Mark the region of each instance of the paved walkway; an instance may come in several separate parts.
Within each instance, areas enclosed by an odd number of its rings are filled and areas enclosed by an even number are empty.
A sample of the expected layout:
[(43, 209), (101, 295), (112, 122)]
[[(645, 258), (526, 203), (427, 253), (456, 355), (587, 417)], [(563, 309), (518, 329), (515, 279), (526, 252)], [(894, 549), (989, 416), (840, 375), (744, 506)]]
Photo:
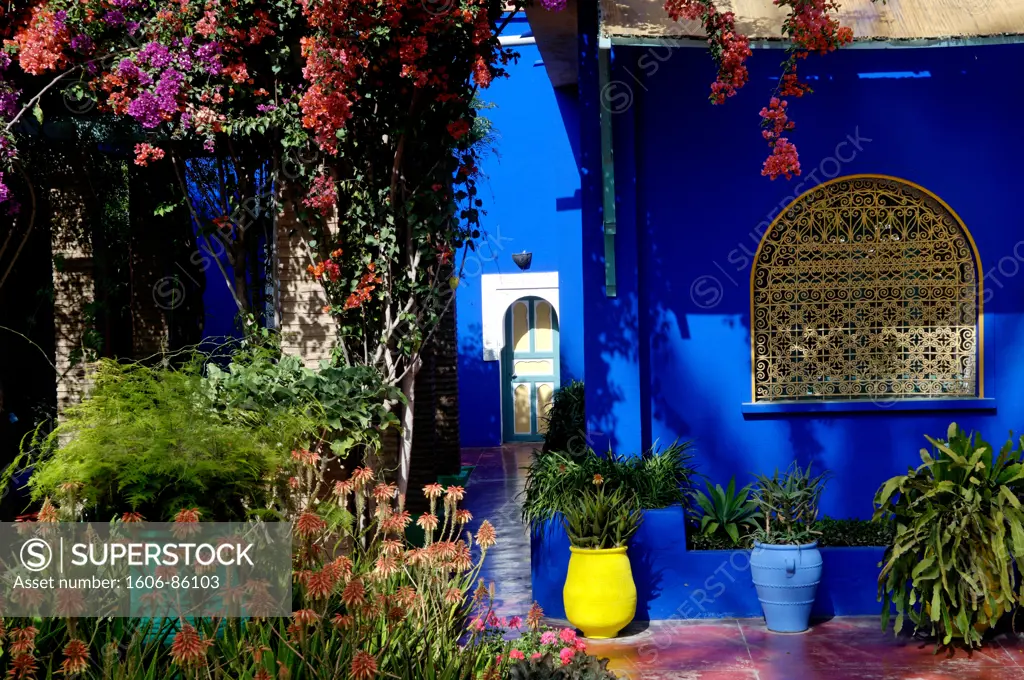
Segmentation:
[(501, 617), (525, 616), (533, 602), (531, 589), (529, 533), (521, 521), (521, 506), (517, 499), (525, 484), (525, 475), (521, 469), (529, 463), (533, 445), (509, 445), (498, 448), (463, 449), (462, 460), (463, 465), (477, 465), (467, 484), (466, 507), (473, 513), (475, 527), (484, 519), (488, 519), (495, 527), (499, 542), (489, 550), (481, 575), (487, 583), (494, 582), (496, 590), (495, 608)]
[[(634, 623), (619, 639), (589, 642), (590, 652), (612, 659), (609, 668), (631, 680), (1024, 680), (1024, 641), (1012, 635), (1002, 635), (990, 641), (983, 649), (971, 653), (935, 654), (933, 642), (881, 632), (878, 617), (838, 618), (815, 624), (809, 632), (796, 635), (770, 634), (759, 619), (731, 620), (688, 620)], [(528, 464), (532, 446), (515, 446), (463, 450), (463, 464), (478, 465), (467, 485), (467, 506), (474, 515), (474, 525), (486, 517), (495, 525), (499, 541), (489, 552), (481, 576), (496, 586), (496, 607), (500, 616), (525, 615), (531, 603), (529, 534), (520, 522), (517, 497), (526, 482), (521, 468)]]

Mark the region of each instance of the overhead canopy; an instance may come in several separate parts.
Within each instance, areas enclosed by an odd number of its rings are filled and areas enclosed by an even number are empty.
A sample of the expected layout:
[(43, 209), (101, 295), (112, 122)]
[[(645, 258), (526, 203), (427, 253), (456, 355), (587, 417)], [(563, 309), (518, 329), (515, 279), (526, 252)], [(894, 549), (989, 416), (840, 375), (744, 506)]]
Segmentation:
[[(920, 41), (967, 40), (983, 38), (1001, 38), (1024, 35), (1024, 0), (890, 0), (883, 4), (882, 0), (841, 0), (837, 15), (842, 25), (852, 27), (856, 41)], [(602, 33), (613, 38), (707, 38), (697, 21), (672, 22), (664, 8), (664, 0), (600, 0), (602, 13)], [(782, 38), (781, 27), (787, 12), (774, 5), (773, 0), (720, 0), (715, 5), (722, 11), (733, 11), (736, 16), (737, 31), (755, 40), (777, 40)]]

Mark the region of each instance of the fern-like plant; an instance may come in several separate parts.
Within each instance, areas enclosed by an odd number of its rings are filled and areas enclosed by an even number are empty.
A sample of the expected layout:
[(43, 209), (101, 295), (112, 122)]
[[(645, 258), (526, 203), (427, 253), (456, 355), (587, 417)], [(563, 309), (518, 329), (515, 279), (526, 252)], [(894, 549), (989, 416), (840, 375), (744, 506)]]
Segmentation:
[(728, 536), (734, 546), (740, 544), (742, 538), (746, 538), (758, 525), (758, 520), (761, 516), (757, 502), (751, 499), (749, 485), (737, 491), (735, 487), (735, 481), (733, 477), (725, 489), (720, 485), (711, 486), (710, 480), (706, 482), (707, 494), (698, 490), (693, 493), (694, 501), (701, 512), (699, 523), (701, 532), (705, 537)]
[(696, 475), (690, 454), (691, 442), (676, 442), (664, 448), (653, 447), (639, 456), (599, 455), (591, 449), (578, 456), (560, 452), (535, 452), (527, 471), (527, 481), (522, 496), (522, 517), (524, 522), (532, 525), (552, 519), (574, 505), (582, 492), (590, 488), (595, 474), (600, 475), (609, 490), (621, 487), (630, 495), (634, 496), (639, 507), (643, 509), (665, 508), (684, 501), (689, 493), (693, 479)]
[(945, 440), (927, 438), (935, 450), (921, 450), (922, 465), (904, 475), (891, 478), (882, 485), (875, 498), (875, 519), (895, 521), (895, 537), (885, 553), (879, 581), (883, 629), (888, 626), (891, 606), (895, 605), (897, 634), (908, 617), (917, 630), (933, 633), (944, 646), (956, 639), (971, 647), (981, 645), (981, 632), (1019, 604), (1021, 596), (1017, 584), (1024, 565), (1024, 512), (1020, 499), (1024, 493), (1024, 437), (1016, 448), (1010, 439), (997, 454), (980, 436), (968, 435), (954, 423), (949, 426)]
[(280, 442), (275, 434), (226, 421), (207, 397), (202, 377), (194, 365), (179, 370), (102, 360), (94, 377), (94, 387), (88, 398), (67, 410), (63, 422), (47, 436), (36, 442), (41, 456), (29, 481), (33, 498), (74, 496), (74, 502), (64, 502), (68, 506), (83, 507), (87, 518), (104, 522), (127, 512), (138, 512), (149, 521), (170, 521), (180, 509), (199, 508), (205, 521), (237, 521), (272, 505), (272, 483), (290, 454), (289, 442)]

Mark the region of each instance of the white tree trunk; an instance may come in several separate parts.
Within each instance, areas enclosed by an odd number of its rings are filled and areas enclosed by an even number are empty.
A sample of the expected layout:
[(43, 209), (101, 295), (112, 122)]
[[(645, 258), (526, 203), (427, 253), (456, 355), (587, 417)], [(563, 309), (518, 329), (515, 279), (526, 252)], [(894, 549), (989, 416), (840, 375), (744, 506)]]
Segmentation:
[(400, 495), (405, 496), (408, 488), (411, 464), (411, 452), (413, 436), (415, 397), (415, 381), (422, 364), (420, 359), (417, 355), (411, 368), (404, 375), (401, 382), (401, 390), (406, 399), (406, 403), (403, 411), (402, 422), (402, 435), (399, 452), (398, 489)]

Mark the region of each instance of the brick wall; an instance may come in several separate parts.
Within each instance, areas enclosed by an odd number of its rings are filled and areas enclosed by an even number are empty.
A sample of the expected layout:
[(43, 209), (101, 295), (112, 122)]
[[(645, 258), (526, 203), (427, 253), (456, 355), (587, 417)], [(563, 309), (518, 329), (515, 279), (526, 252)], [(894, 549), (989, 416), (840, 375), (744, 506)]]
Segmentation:
[(277, 257), (278, 299), (276, 304), (278, 320), (278, 329), (282, 335), (282, 348), (285, 353), (301, 356), (306, 366), (315, 367), (321, 360), (330, 358), (335, 339), (335, 324), (330, 315), (322, 310), (327, 304), (327, 298), (320, 284), (311, 278), (306, 270), (311, 263), (310, 252), (304, 241), (306, 236), (291, 207), (291, 201), (284, 201), (285, 211), (278, 219), (275, 236)]
[[(458, 473), (460, 466), (457, 390), (457, 346), (454, 304), (422, 354), (423, 365), (417, 377), (409, 505), (411, 511), (421, 509), (422, 494), (418, 491), (422, 485), (435, 481), (438, 475)], [(311, 263), (309, 250), (303, 242), (304, 232), (290, 207), (279, 217), (275, 236), (278, 260), (278, 318), (284, 352), (302, 357), (306, 366), (316, 366), (320, 360), (329, 358), (335, 341), (333, 320), (322, 308), (328, 303), (320, 284), (311, 279), (306, 269)], [(388, 437), (381, 463), (385, 468), (397, 466), (397, 436)]]
[(87, 306), (95, 300), (94, 266), (92, 245), (86, 218), (86, 202), (83, 188), (69, 176), (49, 191), (51, 245), (54, 261), (53, 282), (54, 286), (55, 364), (58, 375), (56, 388), (58, 415), (68, 406), (80, 400), (88, 385), (86, 366), (80, 360), (73, 365), (73, 358), (81, 354), (82, 341), (89, 322), (86, 312)]

